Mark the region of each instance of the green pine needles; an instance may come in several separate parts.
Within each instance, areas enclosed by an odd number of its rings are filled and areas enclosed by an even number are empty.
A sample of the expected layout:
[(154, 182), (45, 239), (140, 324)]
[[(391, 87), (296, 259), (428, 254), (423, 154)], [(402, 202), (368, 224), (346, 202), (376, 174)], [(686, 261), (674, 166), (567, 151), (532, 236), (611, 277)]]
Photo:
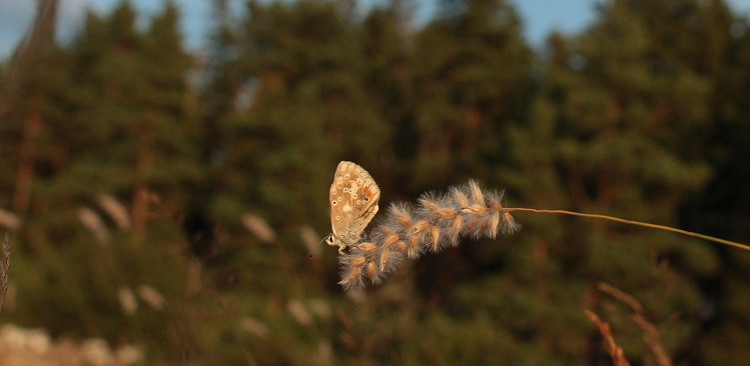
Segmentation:
[(661, 225), (623, 219), (606, 215), (590, 214), (561, 210), (546, 210), (504, 207), (501, 202), (503, 195), (503, 191), (483, 191), (475, 181), (470, 180), (467, 184), (452, 188), (446, 194), (424, 194), (418, 201), (417, 205), (398, 203), (391, 204), (385, 219), (369, 232), (368, 238), (351, 246), (339, 259), (342, 270), (340, 285), (347, 289), (362, 288), (367, 283), (378, 284), (405, 260), (413, 260), (426, 253), (437, 253), (449, 247), (457, 246), (462, 238), (478, 239), (482, 237), (495, 238), (498, 233), (511, 234), (521, 228), (510, 213), (517, 212), (526, 212), (546, 214), (558, 214), (605, 220), (682, 234), (750, 251), (750, 246), (743, 244), (710, 236)]

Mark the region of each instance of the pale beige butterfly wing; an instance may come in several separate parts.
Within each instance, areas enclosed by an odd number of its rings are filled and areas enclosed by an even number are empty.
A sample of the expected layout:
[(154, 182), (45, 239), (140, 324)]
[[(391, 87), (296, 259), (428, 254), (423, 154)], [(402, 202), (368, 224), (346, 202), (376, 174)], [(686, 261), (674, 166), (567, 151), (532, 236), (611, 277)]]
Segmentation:
[(339, 246), (339, 252), (343, 254), (343, 250), (359, 241), (363, 232), (378, 211), (379, 207), (380, 190), (375, 181), (365, 169), (354, 163), (342, 160), (338, 165), (330, 191), (329, 198), (331, 214), (332, 235), (326, 240), (329, 245)]

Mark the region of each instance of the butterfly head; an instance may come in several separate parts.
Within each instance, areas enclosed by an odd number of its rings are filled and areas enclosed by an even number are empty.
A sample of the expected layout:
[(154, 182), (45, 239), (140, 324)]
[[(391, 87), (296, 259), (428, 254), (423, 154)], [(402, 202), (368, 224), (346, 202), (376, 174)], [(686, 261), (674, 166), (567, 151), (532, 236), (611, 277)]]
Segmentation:
[(325, 238), (324, 237), (323, 241), (327, 242), (325, 243), (331, 246), (338, 246), (339, 248), (338, 250), (339, 254), (345, 254), (344, 251), (348, 246), (340, 241), (341, 240), (337, 240), (334, 234), (330, 234)]

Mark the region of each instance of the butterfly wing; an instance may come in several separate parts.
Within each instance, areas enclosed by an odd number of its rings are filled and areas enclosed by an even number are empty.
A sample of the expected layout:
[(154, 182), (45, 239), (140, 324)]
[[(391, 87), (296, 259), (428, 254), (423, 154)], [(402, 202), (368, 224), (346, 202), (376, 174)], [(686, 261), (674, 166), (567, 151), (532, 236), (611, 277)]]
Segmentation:
[(331, 211), (331, 221), (333, 234), (336, 239), (341, 241), (343, 245), (353, 244), (360, 238), (361, 234), (377, 212), (379, 208), (378, 203), (380, 195), (380, 190), (374, 180), (364, 168), (352, 162), (342, 161), (338, 166), (334, 176), (334, 180), (330, 190), (329, 200)]

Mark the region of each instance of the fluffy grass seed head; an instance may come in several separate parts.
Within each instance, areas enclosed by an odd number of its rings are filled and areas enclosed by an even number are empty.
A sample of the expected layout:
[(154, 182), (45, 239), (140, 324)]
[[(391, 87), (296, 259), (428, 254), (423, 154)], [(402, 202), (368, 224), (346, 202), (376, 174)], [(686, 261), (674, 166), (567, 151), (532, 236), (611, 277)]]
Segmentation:
[(498, 233), (511, 233), (519, 229), (510, 213), (505, 210), (501, 202), (504, 193), (497, 191), (484, 192), (476, 182), (472, 180), (468, 184), (451, 188), (447, 194), (426, 193), (420, 197), (416, 206), (405, 203), (395, 203), (390, 206), (387, 214), (362, 242), (352, 245), (348, 252), (339, 258), (342, 271), (340, 284), (348, 289), (362, 287), (367, 282), (378, 284), (406, 259), (415, 259), (427, 252), (439, 252), (449, 247), (459, 245), (461, 236), (476, 239), (483, 237), (495, 238)]

